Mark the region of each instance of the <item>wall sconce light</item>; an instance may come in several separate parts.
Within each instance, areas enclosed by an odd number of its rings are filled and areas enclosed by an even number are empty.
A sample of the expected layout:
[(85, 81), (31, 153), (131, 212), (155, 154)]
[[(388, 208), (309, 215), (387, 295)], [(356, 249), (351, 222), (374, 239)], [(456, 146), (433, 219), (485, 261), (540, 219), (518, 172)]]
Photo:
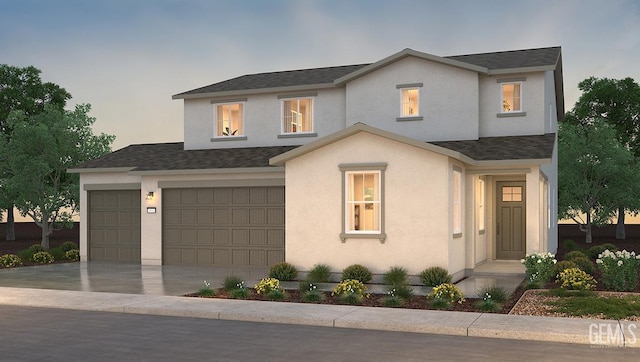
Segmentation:
[(148, 192), (146, 195), (145, 199), (148, 200), (152, 200), (154, 196), (154, 192), (150, 191), (152, 192)]
[(147, 213), (150, 214), (156, 214), (157, 211), (156, 207), (147, 207)]

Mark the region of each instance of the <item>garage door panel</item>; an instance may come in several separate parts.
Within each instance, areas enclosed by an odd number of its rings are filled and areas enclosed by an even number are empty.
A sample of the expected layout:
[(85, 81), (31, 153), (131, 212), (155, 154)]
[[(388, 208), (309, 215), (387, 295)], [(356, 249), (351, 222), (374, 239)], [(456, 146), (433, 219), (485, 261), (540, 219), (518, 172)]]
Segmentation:
[[(229, 187), (223, 188), (163, 189), (163, 200), (175, 201), (180, 200), (178, 204), (163, 203), (163, 262), (166, 264), (240, 266), (267, 266), (284, 260), (284, 187)], [(180, 215), (180, 224), (175, 222), (175, 213)], [(189, 195), (198, 195), (194, 201)]]
[(140, 190), (97, 190), (90, 191), (88, 196), (89, 202), (88, 248), (90, 260), (117, 260), (140, 261), (140, 200)]

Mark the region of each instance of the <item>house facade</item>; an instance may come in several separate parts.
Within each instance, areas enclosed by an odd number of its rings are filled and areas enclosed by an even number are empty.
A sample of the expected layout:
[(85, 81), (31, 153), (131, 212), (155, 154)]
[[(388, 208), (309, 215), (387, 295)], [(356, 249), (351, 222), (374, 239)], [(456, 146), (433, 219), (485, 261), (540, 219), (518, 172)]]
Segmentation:
[(557, 123), (564, 115), (561, 48), (547, 48), (442, 57), (407, 49), (374, 63), (245, 75), (172, 96), (184, 101), (184, 143), (133, 145), (69, 170), (81, 174), (81, 260), (113, 259), (138, 261), (144, 264), (219, 265), (268, 266), (284, 260), (304, 271), (321, 262), (337, 271), (357, 262), (380, 274), (397, 264), (415, 275), (428, 266), (443, 266), (458, 280), (485, 261), (522, 258), (526, 253), (557, 250)]

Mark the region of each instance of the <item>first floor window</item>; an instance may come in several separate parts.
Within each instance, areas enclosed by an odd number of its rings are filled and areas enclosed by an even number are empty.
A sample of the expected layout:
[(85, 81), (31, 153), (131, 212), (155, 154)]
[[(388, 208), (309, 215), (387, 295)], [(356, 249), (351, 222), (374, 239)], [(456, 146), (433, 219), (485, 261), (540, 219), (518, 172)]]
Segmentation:
[(402, 88), (401, 91), (401, 117), (411, 117), (419, 115), (419, 88)]
[(283, 120), (282, 131), (284, 134), (291, 133), (306, 133), (313, 132), (313, 98), (302, 98), (296, 99), (283, 100)]
[(216, 124), (215, 137), (241, 136), (244, 135), (243, 116), (243, 103), (232, 103), (230, 104), (219, 104), (215, 106), (216, 110)]
[(502, 83), (501, 86), (502, 110), (501, 111), (502, 113), (515, 112), (522, 112), (521, 101), (521, 85), (520, 81), (515, 83)]
[(453, 193), (452, 197), (453, 205), (452, 203), (453, 221), (453, 234), (462, 234), (462, 206), (461, 202), (462, 198), (462, 172), (458, 169), (454, 169), (453, 174), (453, 185), (452, 189)]
[(478, 229), (480, 231), (485, 231), (485, 182), (483, 178), (479, 178), (477, 182), (477, 197)]
[(347, 172), (346, 177), (346, 188), (347, 192), (346, 203), (346, 218), (347, 232), (357, 232), (361, 231), (370, 232), (380, 232), (381, 216), (380, 209), (381, 205), (380, 194), (380, 171), (369, 171), (367, 172)]

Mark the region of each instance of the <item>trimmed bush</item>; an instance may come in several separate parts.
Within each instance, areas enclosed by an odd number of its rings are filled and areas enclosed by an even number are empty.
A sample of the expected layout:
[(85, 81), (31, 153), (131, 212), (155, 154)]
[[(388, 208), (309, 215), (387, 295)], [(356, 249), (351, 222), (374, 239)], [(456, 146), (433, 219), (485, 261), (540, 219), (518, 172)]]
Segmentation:
[(359, 264), (354, 264), (347, 267), (343, 270), (341, 279), (342, 281), (351, 280), (357, 280), (363, 283), (367, 283), (371, 280), (373, 276), (370, 270), (364, 266)]
[(384, 284), (392, 286), (406, 285), (408, 278), (407, 270), (404, 268), (398, 266), (394, 266), (389, 269), (383, 276), (383, 280)]
[(269, 277), (277, 279), (280, 281), (291, 281), (297, 278), (298, 271), (293, 265), (286, 262), (282, 262), (273, 265), (270, 269), (269, 273)]
[(40, 251), (33, 254), (32, 261), (33, 261), (40, 264), (49, 264), (53, 263), (54, 259), (52, 255), (49, 253), (45, 251)]
[(22, 266), (22, 261), (20, 257), (14, 254), (5, 254), (1, 256), (0, 257), (0, 265), (5, 268), (10, 268), (15, 267)]
[(52, 248), (48, 251), (54, 259), (55, 260), (64, 260), (65, 258), (65, 251), (59, 247), (55, 247), (57, 248)]
[(572, 261), (568, 260), (565, 260), (558, 262), (555, 264), (554, 271), (554, 276), (557, 278), (558, 275), (563, 271), (567, 269), (576, 268), (578, 268), (578, 265)]
[(591, 290), (595, 288), (596, 282), (592, 276), (577, 268), (572, 268), (562, 271), (559, 275), (557, 281), (561, 284), (561, 288), (565, 289), (576, 290)]
[(603, 253), (606, 250), (610, 250), (608, 251), (614, 252), (618, 251), (618, 247), (610, 243), (605, 243), (607, 244), (597, 245), (592, 247), (587, 250), (587, 253), (589, 257), (593, 260), (597, 259), (599, 255)]
[(36, 253), (42, 251), (47, 251), (39, 244), (34, 244), (29, 247), (28, 250), (35, 254)]
[(446, 269), (437, 266), (435, 267), (430, 267), (424, 270), (420, 274), (420, 279), (424, 286), (429, 286), (434, 287), (443, 284), (451, 282), (451, 276)]
[(308, 273), (306, 277), (306, 281), (310, 283), (324, 283), (331, 282), (331, 268), (326, 264), (315, 264), (311, 270)]
[(581, 250), (581, 248), (574, 240), (570, 239), (567, 239), (562, 241), (562, 247), (567, 251), (574, 251)]
[(69, 241), (65, 241), (58, 247), (60, 248), (66, 252), (72, 250), (79, 250), (78, 246), (76, 243)]
[(456, 286), (450, 283), (444, 283), (434, 287), (431, 292), (431, 293), (426, 297), (432, 301), (432, 306), (439, 308), (447, 308), (452, 303), (457, 303), (461, 304), (465, 301), (464, 296), (460, 289)]
[(64, 259), (74, 261), (78, 261), (80, 260), (80, 256), (79, 251), (80, 250), (74, 249), (65, 252)]
[(578, 268), (588, 274), (593, 274), (595, 270), (595, 266), (594, 264), (588, 257), (584, 256), (585, 257), (576, 257), (571, 260), (569, 260), (576, 264)]
[(587, 257), (588, 259), (588, 255), (584, 252), (580, 250), (573, 250), (575, 251), (571, 251), (565, 254), (564, 259), (565, 260), (571, 260), (575, 258), (582, 257)]

